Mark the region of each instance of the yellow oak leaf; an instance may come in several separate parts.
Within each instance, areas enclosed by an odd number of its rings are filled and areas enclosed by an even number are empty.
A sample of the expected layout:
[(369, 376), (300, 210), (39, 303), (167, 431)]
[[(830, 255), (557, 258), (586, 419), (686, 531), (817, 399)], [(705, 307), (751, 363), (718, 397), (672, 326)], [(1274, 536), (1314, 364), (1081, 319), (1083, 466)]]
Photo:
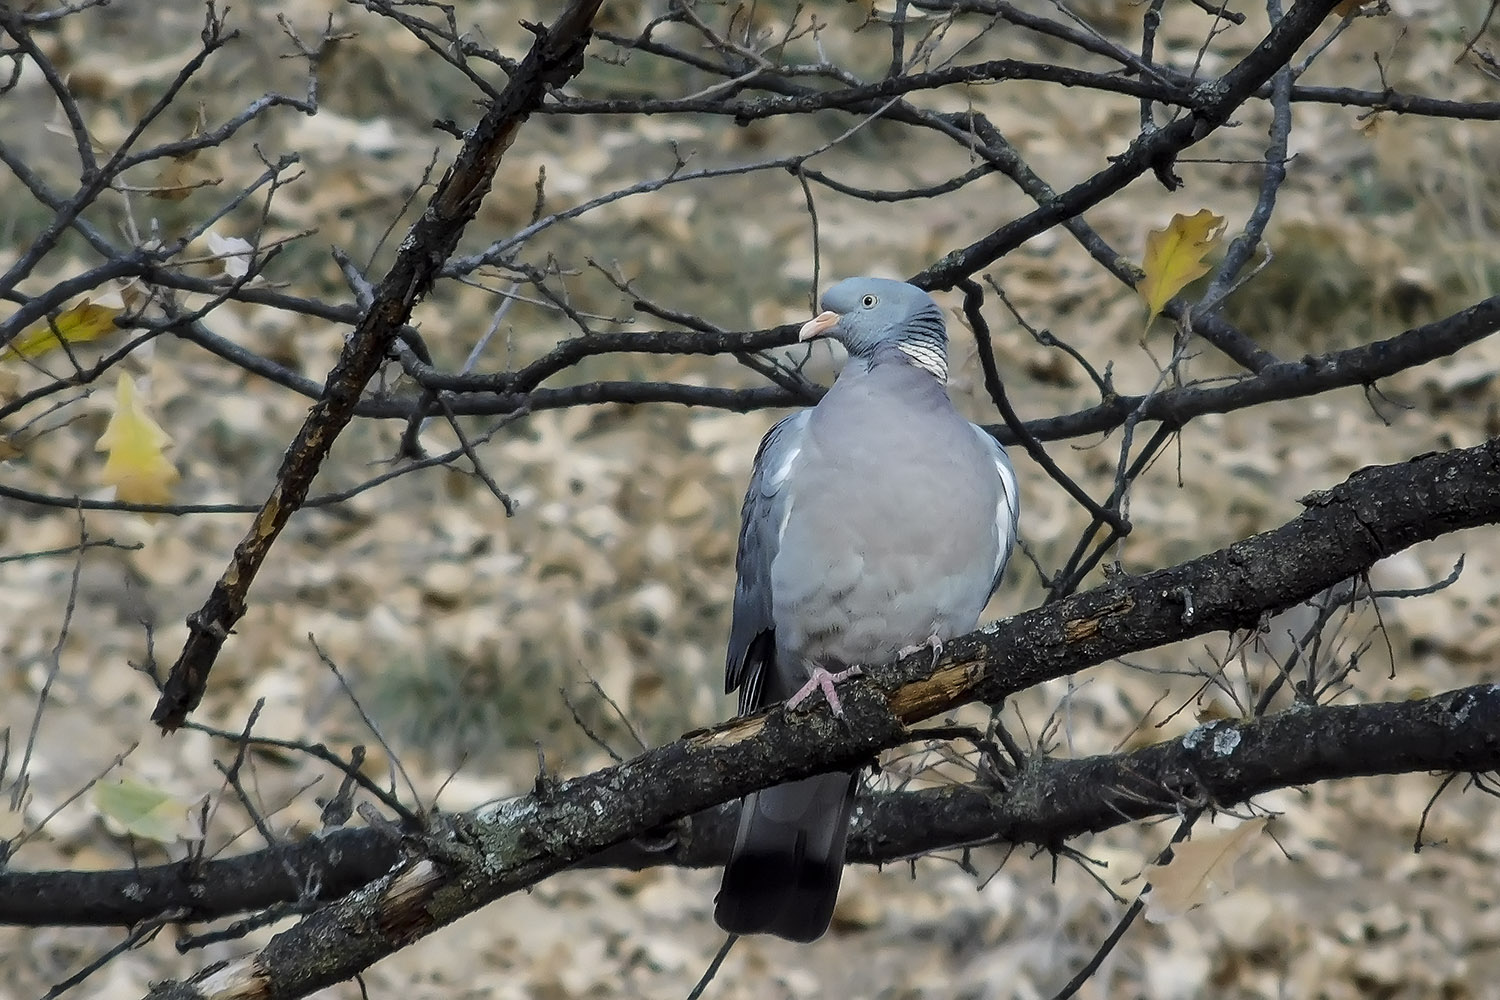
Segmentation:
[(16, 337), (4, 350), (3, 357), (36, 358), (61, 347), (64, 340), (70, 345), (91, 341), (116, 330), (114, 319), (124, 310), (92, 303), (88, 298), (64, 311), (51, 321), (42, 321)]
[(172, 439), (153, 419), (138, 396), (133, 381), (122, 373), (118, 382), (115, 409), (95, 448), (109, 455), (100, 477), (104, 483), (116, 486), (116, 499), (129, 502), (164, 504), (170, 502), (172, 488), (181, 476), (163, 452)]
[(1170, 299), (1192, 281), (1206, 273), (1210, 267), (1203, 258), (1218, 245), (1225, 229), (1225, 219), (1203, 208), (1192, 216), (1175, 214), (1166, 228), (1148, 232), (1143, 276), (1137, 285), (1137, 290), (1148, 307), (1147, 328)]
[(1247, 821), (1226, 832), (1200, 836), (1174, 846), (1172, 859), (1163, 865), (1151, 865), (1147, 871), (1151, 889), (1145, 896), (1148, 920), (1158, 923), (1182, 916), (1192, 909), (1225, 895), (1233, 889), (1233, 868), (1235, 863), (1250, 847), (1255, 836), (1264, 829), (1267, 820), (1263, 817)]

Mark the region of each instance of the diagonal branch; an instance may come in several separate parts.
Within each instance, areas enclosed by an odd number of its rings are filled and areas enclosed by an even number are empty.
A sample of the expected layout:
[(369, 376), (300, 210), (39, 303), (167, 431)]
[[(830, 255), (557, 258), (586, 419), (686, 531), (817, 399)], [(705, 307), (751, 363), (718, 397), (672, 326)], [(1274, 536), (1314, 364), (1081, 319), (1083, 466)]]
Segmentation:
[(167, 731), (177, 729), (202, 698), (213, 663), (232, 629), (245, 612), (248, 589), (291, 514), (301, 506), (318, 471), (340, 432), (351, 420), (366, 385), (379, 368), (417, 301), (428, 293), (443, 262), (447, 260), (490, 187), (498, 164), (518, 131), (549, 90), (580, 72), (592, 22), (602, 0), (575, 0), (548, 30), (532, 26), (537, 39), (505, 88), (467, 138), (461, 151), (404, 241), (394, 263), (376, 291), (372, 305), (354, 329), (320, 396), (285, 456), (274, 487), (204, 605), (187, 618), (189, 637), (170, 674), (151, 719)]
[(276, 936), (260, 952), (206, 970), (186, 983), (161, 983), (152, 997), (298, 997), (354, 975), (381, 958), (494, 900), (613, 846), (750, 791), (809, 774), (862, 766), (878, 752), (911, 741), (911, 725), (976, 699), (993, 703), (1018, 690), (1124, 655), (1210, 632), (1253, 626), (1264, 614), (1287, 608), (1417, 542), (1500, 520), (1500, 439), (1472, 448), (1422, 456), (1401, 464), (1361, 469), (1340, 486), (1304, 498), (1305, 512), (1281, 527), (1171, 568), (1115, 580), (1101, 587), (997, 623), (948, 644), (934, 670), (925, 652), (873, 670), (843, 692), (846, 725), (823, 714), (787, 714), (780, 708), (701, 731), (616, 766), (562, 782), (480, 812), (464, 821), (461, 840), (444, 851), (442, 861), (417, 858)]
[(1277, 23), (1247, 56), (1217, 80), (1202, 84), (1194, 95), (1199, 99), (1192, 112), (1161, 128), (1138, 137), (1124, 154), (1114, 158), (1109, 166), (1025, 216), (1007, 224), (966, 247), (952, 251), (934, 265), (910, 280), (927, 289), (948, 289), (1045, 230), (1104, 201), (1149, 170), (1170, 175), (1170, 165), (1177, 154), (1206, 137), (1229, 120), (1230, 116), (1285, 64), (1296, 50), (1315, 32), (1336, 4), (1336, 0), (1302, 0)]

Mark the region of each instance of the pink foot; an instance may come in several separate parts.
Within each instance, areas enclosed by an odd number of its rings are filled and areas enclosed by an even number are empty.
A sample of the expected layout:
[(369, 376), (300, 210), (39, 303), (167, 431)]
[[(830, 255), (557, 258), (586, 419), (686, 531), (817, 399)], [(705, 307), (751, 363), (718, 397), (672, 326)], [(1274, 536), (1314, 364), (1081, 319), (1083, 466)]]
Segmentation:
[(900, 659), (926, 648), (930, 648), (932, 652), (932, 657), (929, 669), (935, 666), (942, 653), (943, 643), (939, 636), (933, 634), (923, 643), (902, 648), (898, 651), (897, 658)]
[(786, 705), (788, 710), (796, 709), (816, 691), (821, 691), (836, 718), (843, 718), (843, 710), (834, 685), (839, 682), (851, 678), (862, 676), (863, 670), (857, 665), (835, 673), (820, 667), (815, 668), (806, 684), (787, 700)]

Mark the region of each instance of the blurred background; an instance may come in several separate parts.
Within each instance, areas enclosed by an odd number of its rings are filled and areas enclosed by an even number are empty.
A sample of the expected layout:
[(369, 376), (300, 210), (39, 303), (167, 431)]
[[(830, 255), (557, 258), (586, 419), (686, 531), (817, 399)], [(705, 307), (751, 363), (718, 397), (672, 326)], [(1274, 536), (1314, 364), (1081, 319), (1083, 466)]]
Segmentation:
[[(519, 506), (515, 517), (463, 466), (416, 471), (294, 518), (252, 591), (250, 610), (219, 659), (198, 720), (235, 732), (264, 698), (256, 733), (370, 749), (369, 772), (384, 777), (395, 753), (424, 801), (454, 810), (529, 789), (540, 749), (565, 776), (609, 763), (574, 715), (624, 755), (732, 714), (721, 680), (740, 500), (758, 439), (781, 412), (609, 403), (534, 413), (501, 428), (479, 450), (488, 471)], [(766, 164), (826, 147), (806, 165), (847, 185), (890, 191), (934, 185), (975, 166), (958, 144), (909, 126), (823, 110), (739, 124), (712, 114), (537, 114), (518, 134), (460, 256), (612, 192), (674, 178), (542, 228), (513, 252), (596, 331), (671, 328), (635, 307), (611, 275), (650, 301), (728, 330), (762, 329), (811, 316), (814, 290), (852, 273), (907, 277), (1035, 206), (998, 173), (936, 198), (872, 204)], [(1412, 774), (1272, 793), (1257, 802), (1278, 815), (1238, 863), (1237, 889), (1184, 919), (1134, 926), (1079, 997), (1488, 997), (1500, 981), (1499, 830), (1487, 797), (1453, 787), (1427, 817), (1421, 854), (1411, 848), (1437, 777)], [(232, 9), (240, 34), (189, 83), (146, 139), (170, 142), (227, 118), (270, 90), (302, 95), (308, 78), (278, 17), (307, 42), (335, 25), (318, 73), (318, 114), (272, 113), (189, 162), (143, 165), (139, 185), (196, 184), (176, 198), (116, 191), (90, 217), (110, 235), (145, 240), (184, 232), (265, 169), (258, 155), (300, 154), (299, 177), (270, 199), (254, 198), (215, 225), (223, 236), (291, 240), (262, 280), (280, 291), (344, 304), (352, 298), (329, 249), (343, 248), (377, 280), (441, 171), (459, 146), (431, 120), (475, 121), (477, 90), (398, 23), (360, 5), (315, 1)], [(36, 824), (134, 745), (119, 774), (186, 801), (219, 796), (231, 746), (191, 731), (163, 739), (147, 721), (156, 691), (131, 664), (175, 660), (185, 628), (250, 521), (243, 512), (157, 516), (0, 502), (0, 557), (109, 538), (138, 548), (0, 562), (0, 720), (17, 755), (48, 685), (31, 766), (31, 799), (0, 834)], [(1266, 238), (1274, 257), (1227, 303), (1226, 316), (1285, 359), (1352, 347), (1446, 315), (1500, 289), (1500, 130), (1493, 125), (1298, 103), (1287, 180)], [(908, 867), (850, 869), (832, 933), (812, 947), (750, 939), (737, 946), (708, 995), (727, 997), (1051, 997), (1113, 928), (1148, 865), (1176, 827), (1128, 826), (1072, 845), (1100, 867), (1025, 849), (925, 858)], [(1291, 519), (1302, 496), (1367, 465), (1480, 442), (1497, 432), (1497, 343), (1487, 341), (1378, 385), (1194, 420), (1134, 486), (1119, 564), (1130, 573), (1172, 564)], [(571, 872), (503, 901), (375, 966), (364, 978), (370, 996), (575, 998), (685, 995), (721, 942), (710, 913), (718, 872)], [(1313, 616), (1294, 610), (1248, 645), (1215, 635), (1032, 689), (1008, 705), (1005, 724), (1022, 743), (1073, 756), (1163, 740), (1251, 703)], [(1457, 535), (1399, 554), (1371, 575), (1377, 588), (1418, 588), (1443, 578), (1466, 551), (1464, 574), (1443, 592), (1334, 617), (1319, 651), (1334, 667), (1358, 658), (1341, 701), (1402, 699), (1494, 676), (1497, 556), (1483, 535)], [(259, 504), (311, 400), (166, 335), (124, 361), (169, 435), (183, 504)], [(1051, 229), (987, 270), (1026, 322), (1070, 344), (1126, 394), (1156, 386), (1173, 333), (1060, 229)], [(60, 19), (36, 38), (67, 79), (99, 147), (115, 146), (200, 47), (201, 5), (116, 4)], [(1101, 170), (1140, 130), (1135, 100), (1040, 83), (1012, 82), (913, 94), (921, 108), (982, 111), (1057, 191)], [(1495, 101), (1497, 84), (1455, 60), (1486, 6), (1409, 2), (1349, 24), (1301, 82)], [(1085, 218), (1125, 257), (1140, 262), (1148, 231), (1207, 207), (1239, 231), (1257, 198), (1270, 111), (1258, 102), (1181, 160), (1176, 193), (1145, 177)], [(476, 371), (517, 369), (580, 329), (528, 281), (502, 312), (516, 270), (482, 267), (440, 285), (412, 319), (441, 369), (457, 370), (485, 330), (496, 327)], [(23, 448), (0, 464), (0, 482), (57, 496), (108, 497), (95, 444), (108, 418), (113, 377), (0, 424)], [(890, 62), (889, 11), (863, 3), (696, 5), (705, 25), (788, 41), (787, 62), (829, 61), (871, 80)], [(1025, 542), (987, 616), (1034, 607), (1088, 522), (1086, 513), (1017, 448)], [(1039, 342), (990, 296), (985, 312), (1008, 393), (1025, 420), (1066, 414), (1099, 401), (1089, 376), (1062, 352)], [(86, 794), (62, 809), (10, 863), (19, 868), (117, 868), (181, 857), (183, 848), (121, 835)], [(276, 308), (228, 302), (205, 321), (218, 335), (322, 384), (349, 327)], [(119, 939), (119, 931), (0, 929), (0, 998), (34, 997)], [(33, 169), (64, 193), (77, 186), (77, 156), (52, 95), (31, 71), (0, 102), (0, 132)], [(718, 78), (599, 39), (568, 96), (677, 98), (711, 88)], [(1266, 30), (1262, 9), (1233, 26), (1189, 4), (1165, 4), (1156, 59), (1216, 76), (1249, 51)], [(250, 786), (279, 832), (311, 832), (338, 777), (296, 753), (254, 753)], [(551, 386), (617, 378), (746, 388), (764, 381), (731, 357), (610, 354), (565, 370)], [(123, 997), (251, 947), (276, 928), (180, 957), (166, 934), (107, 965), (73, 995)], [(935, 58), (1081, 61), (1058, 42), (980, 19), (927, 30)], [(313, 493), (350, 489), (392, 468), (404, 423), (360, 419), (340, 439)], [(453, 8), (463, 37), (515, 57), (529, 41), (517, 18), (545, 19), (552, 5), (480, 1)], [(1146, 5), (1088, 1), (1021, 6), (1136, 48)], [(1107, 496), (1121, 454), (1119, 433), (1048, 443), (1050, 455), (1096, 498)], [(976, 422), (997, 424), (955, 295), (937, 295), (950, 314), (953, 395)], [(16, 262), (53, 215), (0, 172), (0, 267)], [(210, 823), (210, 850), (229, 855), (263, 846), (230, 800)], [(98, 262), (65, 240), (26, 287), (33, 294)], [(67, 369), (0, 361), (0, 401), (16, 398)], [(880, 781), (954, 780), (928, 753), (889, 760)], [(635, 37), (661, 9), (606, 2), (598, 26)], [(1232, 375), (1234, 366), (1205, 345), (1181, 371), (1195, 380)], [(390, 747), (381, 750), (311, 640), (334, 662)], [(802, 370), (827, 385), (843, 359), (819, 346)], [(454, 446), (439, 419), (421, 435), (430, 453)], [(463, 425), (478, 437), (500, 421), (474, 416)], [(380, 389), (411, 392), (394, 367)]]

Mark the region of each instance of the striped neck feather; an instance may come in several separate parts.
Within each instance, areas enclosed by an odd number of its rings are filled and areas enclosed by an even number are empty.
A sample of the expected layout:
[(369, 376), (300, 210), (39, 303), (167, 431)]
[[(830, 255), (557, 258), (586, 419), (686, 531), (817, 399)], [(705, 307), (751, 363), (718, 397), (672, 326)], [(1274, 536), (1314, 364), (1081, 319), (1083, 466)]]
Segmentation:
[(922, 312), (911, 320), (894, 345), (917, 366), (933, 375), (940, 382), (946, 384), (948, 376), (948, 365), (946, 353), (947, 341), (946, 329), (940, 312), (934, 308)]
[(938, 381), (946, 384), (948, 376), (948, 365), (945, 353), (940, 346), (934, 345), (927, 341), (917, 341), (903, 340), (895, 346), (910, 359), (914, 364), (933, 375)]

